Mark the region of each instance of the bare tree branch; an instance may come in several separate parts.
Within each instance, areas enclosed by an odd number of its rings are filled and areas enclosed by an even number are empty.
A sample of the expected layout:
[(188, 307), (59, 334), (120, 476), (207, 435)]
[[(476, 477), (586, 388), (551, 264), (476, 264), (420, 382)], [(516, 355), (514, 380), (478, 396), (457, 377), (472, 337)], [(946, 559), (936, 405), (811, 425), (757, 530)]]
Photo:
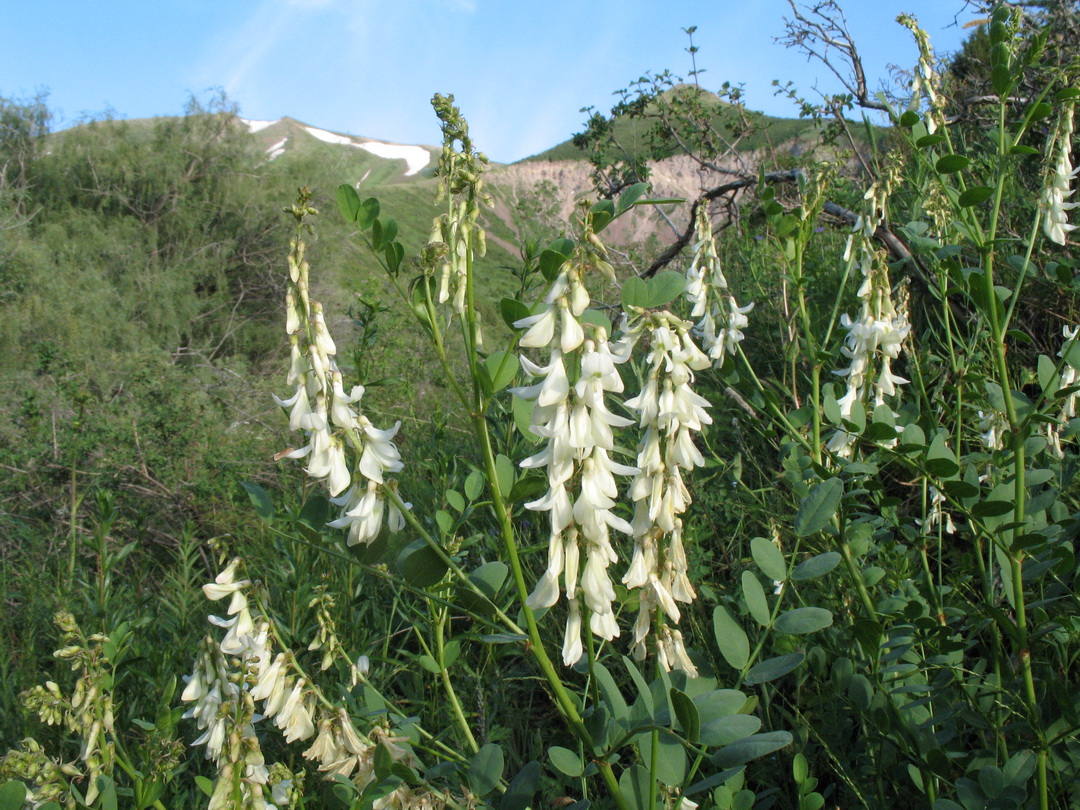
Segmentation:
[[(809, 59), (817, 59), (831, 71), (862, 108), (887, 112), (887, 105), (870, 97), (866, 77), (861, 58), (848, 30), (846, 19), (840, 6), (833, 0), (825, 0), (810, 7), (799, 8), (794, 0), (788, 0), (795, 20), (784, 19), (787, 35), (776, 39), (787, 47), (795, 47), (806, 53)], [(845, 71), (835, 62), (833, 53), (838, 54), (841, 65), (847, 65)]]

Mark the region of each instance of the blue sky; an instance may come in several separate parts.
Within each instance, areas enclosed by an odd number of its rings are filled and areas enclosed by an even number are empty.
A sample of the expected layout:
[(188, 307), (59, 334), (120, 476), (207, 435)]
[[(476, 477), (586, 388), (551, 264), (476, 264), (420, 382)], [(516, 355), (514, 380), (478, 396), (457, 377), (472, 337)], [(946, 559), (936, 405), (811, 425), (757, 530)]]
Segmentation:
[[(772, 79), (793, 80), (806, 95), (840, 88), (822, 67), (773, 42), (790, 10), (786, 0), (323, 0), (37, 0), (30, 2), (5, 1), (3, 17), (8, 33), (0, 53), (0, 96), (23, 98), (45, 89), (61, 126), (108, 110), (120, 118), (178, 114), (191, 94), (206, 99), (211, 88), (223, 88), (247, 119), (274, 119), (287, 115), (325, 129), (403, 143), (437, 143), (440, 135), (428, 102), (434, 92), (453, 92), (470, 123), (475, 142), (496, 161), (509, 162), (543, 150), (581, 129), (585, 105), (608, 110), (617, 91), (647, 71), (669, 70), (683, 76), (690, 70), (685, 27), (695, 25), (702, 86), (715, 90), (725, 81), (745, 84), (747, 106), (776, 115), (797, 115), (790, 102), (773, 96)], [(961, 0), (851, 0), (845, 3), (848, 22), (874, 81), (888, 76), (888, 65), (911, 67), (917, 55), (909, 34), (892, 21), (901, 11), (914, 12), (940, 52), (956, 51), (966, 32), (959, 26), (971, 19)]]

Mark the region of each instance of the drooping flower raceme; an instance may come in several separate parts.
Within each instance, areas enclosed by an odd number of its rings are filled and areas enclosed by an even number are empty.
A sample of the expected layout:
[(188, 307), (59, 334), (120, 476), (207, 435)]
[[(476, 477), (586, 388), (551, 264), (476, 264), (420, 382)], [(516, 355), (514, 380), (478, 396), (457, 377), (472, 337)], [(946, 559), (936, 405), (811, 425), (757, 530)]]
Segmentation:
[(646, 640), (658, 611), (666, 618), (657, 643), (659, 661), (665, 670), (675, 668), (695, 677), (698, 671), (687, 654), (678, 625), (681, 615), (678, 603), (689, 603), (697, 596), (687, 574), (687, 560), (683, 543), (683, 526), (681, 518), (691, 499), (681, 473), (703, 465), (705, 460), (694, 443), (694, 434), (713, 421), (706, 410), (711, 404), (693, 390), (694, 372), (709, 368), (713, 363), (694, 342), (690, 332), (691, 324), (666, 311), (643, 313), (623, 328), (632, 341), (649, 340), (648, 369), (640, 393), (624, 405), (637, 413), (642, 435), (638, 445), (636, 474), (629, 489), (635, 507), (632, 525), (635, 552), (622, 582), (628, 587), (640, 589), (639, 612), (634, 628), (632, 652), (639, 661), (646, 656)]
[[(375, 779), (375, 741), (358, 732), (345, 709), (332, 703), (304, 674), (291, 651), (274, 653), (274, 634), (269, 620), (250, 605), (247, 592), (252, 582), (236, 578), (240, 560), (233, 560), (203, 591), (212, 602), (228, 598), (227, 618), (210, 617), (211, 624), (228, 630), (221, 642), (208, 635), (201, 645), (193, 673), (187, 677), (181, 700), (192, 705), (183, 716), (194, 719), (203, 733), (192, 745), (205, 745), (207, 758), (213, 760), (219, 771), (209, 808), (243, 807), (270, 808), (284, 805), (288, 786), (282, 787), (280, 777), (270, 791), (269, 773), (283, 766), (266, 767), (255, 728), (265, 719), (278, 728), (286, 742), (313, 740), (302, 756), (318, 763), (318, 770), (330, 777), (350, 778), (360, 791)], [(363, 678), (368, 664), (363, 655), (355, 663), (342, 650), (328, 613), (334, 602), (323, 593), (311, 605), (319, 608), (319, 635), (308, 649), (324, 649), (323, 670), (329, 665), (327, 657), (343, 661), (352, 671), (354, 684)], [(376, 804), (377, 808), (393, 807), (414, 795), (405, 785)], [(395, 759), (405, 759), (409, 752), (387, 741), (386, 746)], [(379, 727), (371, 730), (376, 739), (387, 734)], [(241, 795), (242, 805), (234, 805), (233, 798)]]
[(1065, 101), (1047, 151), (1052, 154), (1053, 164), (1040, 197), (1040, 208), (1044, 216), (1043, 223), (1044, 232), (1048, 239), (1060, 245), (1065, 245), (1068, 232), (1075, 230), (1077, 226), (1069, 224), (1067, 212), (1078, 205), (1077, 201), (1065, 202), (1076, 190), (1069, 185), (1076, 180), (1080, 168), (1074, 168), (1071, 161), (1071, 156), (1074, 115), (1074, 105)]
[(686, 297), (692, 304), (691, 318), (699, 319), (695, 326), (695, 333), (700, 335), (703, 349), (715, 363), (721, 362), (726, 354), (733, 354), (744, 336), (742, 330), (749, 323), (747, 315), (754, 307), (753, 303), (740, 307), (723, 274), (706, 203), (697, 206), (696, 216), (696, 241), (693, 247), (693, 258), (687, 273)]
[(924, 120), (927, 132), (932, 135), (945, 124), (941, 86), (941, 78), (934, 66), (934, 57), (928, 34), (920, 28), (916, 18), (908, 14), (902, 14), (895, 18), (897, 22), (910, 30), (915, 38), (919, 51), (919, 59), (913, 75), (912, 86), (912, 97), (907, 109), (917, 111), (925, 94), (928, 104), (928, 110)]
[[(516, 396), (533, 403), (531, 430), (546, 441), (540, 451), (520, 463), (526, 469), (546, 469), (548, 490), (542, 497), (526, 504), (526, 508), (549, 513), (548, 566), (527, 601), (532, 609), (552, 607), (565, 591), (569, 610), (562, 652), (564, 664), (571, 665), (582, 657), (582, 601), (587, 609), (590, 629), (596, 636), (609, 641), (620, 634), (613, 606), (615, 592), (607, 568), (619, 560), (610, 538), (610, 528), (630, 535), (631, 525), (613, 512), (618, 495), (615, 475), (633, 475), (637, 469), (611, 459), (614, 443), (613, 428), (631, 425), (633, 420), (614, 414), (607, 406), (606, 395), (624, 390), (616, 365), (628, 359), (627, 345), (609, 342), (606, 322), (598, 318), (582, 319), (591, 300), (582, 278), (588, 264), (580, 256), (565, 262), (545, 298), (543, 310), (514, 324), (526, 330), (519, 344), (524, 348), (549, 349), (547, 364), (541, 365), (522, 355), (522, 367), (539, 382), (511, 390)], [(568, 364), (578, 371), (576, 380), (569, 379)]]
[[(840, 352), (851, 361), (846, 368), (833, 371), (837, 376), (846, 377), (846, 391), (837, 401), (841, 418), (850, 421), (856, 403), (866, 403), (870, 391), (873, 395), (870, 404), (876, 407), (897, 394), (897, 385), (909, 382), (892, 371), (892, 362), (898, 358), (910, 331), (906, 308), (906, 291), (902, 287), (898, 306), (894, 305), (885, 257), (874, 249), (871, 239), (884, 218), (887, 196), (898, 181), (901, 167), (896, 159), (888, 161), (883, 177), (873, 184), (863, 197), (869, 204), (869, 211), (859, 217), (848, 240), (844, 258), (857, 261), (862, 275), (858, 296), (862, 302), (859, 316), (855, 320), (845, 313), (841, 317), (841, 324), (848, 332)], [(832, 453), (845, 458), (851, 458), (856, 436), (841, 426), (831, 437), (827, 446)]]
[[(291, 350), (287, 383), (294, 386), (293, 395), (286, 399), (274, 398), (278, 405), (289, 410), (289, 428), (305, 432), (307, 445), (283, 452), (277, 457), (306, 458), (308, 475), (325, 482), (333, 503), (342, 508), (340, 517), (328, 525), (348, 529), (347, 544), (369, 543), (376, 537), (385, 521), (391, 531), (400, 531), (405, 520), (393, 497), (387, 505), (387, 490), (396, 491), (396, 482), (385, 475), (400, 471), (403, 465), (393, 441), (401, 422), (386, 430), (377, 429), (359, 408), (365, 388), (357, 384), (346, 394), (341, 373), (336, 361), (337, 348), (327, 328), (322, 304), (309, 298), (309, 271), (302, 231), (306, 217), (314, 212), (303, 195), (293, 211), (301, 228), (290, 246), (288, 290), (286, 296), (286, 322)], [(350, 464), (350, 456), (359, 460)]]

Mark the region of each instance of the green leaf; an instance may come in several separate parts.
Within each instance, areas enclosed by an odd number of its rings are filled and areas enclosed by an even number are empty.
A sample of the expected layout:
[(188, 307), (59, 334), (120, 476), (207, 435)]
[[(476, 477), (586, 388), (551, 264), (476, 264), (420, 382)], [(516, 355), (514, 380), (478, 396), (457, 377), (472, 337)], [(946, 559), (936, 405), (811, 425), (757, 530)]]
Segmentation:
[(519, 321), (531, 315), (529, 308), (523, 303), (513, 298), (503, 297), (500, 302), (500, 313), (505, 323), (512, 329), (519, 329), (513, 325)]
[(648, 717), (652, 718), (655, 712), (655, 706), (650, 688), (638, 669), (635, 663), (628, 656), (623, 655), (622, 660), (636, 687)]
[(648, 189), (648, 183), (640, 182), (630, 186), (619, 196), (617, 204), (617, 211), (620, 215), (624, 213), (636, 203)]
[(404, 256), (404, 249), (401, 243), (397, 241), (386, 242), (384, 249), (384, 255), (387, 263), (388, 269), (391, 274), (396, 276), (400, 269)]
[(500, 454), (496, 457), (496, 479), (501, 493), (509, 493), (512, 489), (516, 476), (513, 462), (506, 455)]
[(900, 115), (899, 124), (902, 127), (908, 128), (912, 127), (920, 121), (920, 115), (915, 111), (909, 110)]
[(549, 244), (548, 249), (561, 255), (565, 258), (568, 258), (572, 255), (575, 245), (573, 240), (566, 238), (560, 238), (554, 240)]
[(356, 216), (356, 224), (360, 230), (364, 230), (371, 226), (378, 218), (380, 211), (380, 206), (379, 201), (375, 198), (367, 198), (361, 205)]
[(421, 654), (415, 657), (416, 662), (425, 670), (434, 674), (438, 674), (442, 671), (437, 661), (431, 656), (427, 654)]
[(691, 698), (679, 689), (672, 687), (670, 695), (672, 705), (685, 737), (690, 743), (696, 743), (700, 733), (700, 717), (696, 705)]
[(510, 783), (498, 806), (500, 810), (524, 810), (534, 805), (533, 800), (539, 787), (542, 771), (540, 763), (534, 760), (526, 763)]
[(791, 579), (795, 581), (804, 581), (819, 577), (832, 571), (841, 561), (841, 555), (837, 552), (826, 552), (810, 558), (796, 566), (792, 572)]
[(0, 810), (22, 810), (26, 794), (25, 786), (20, 781), (10, 781), (0, 787)]
[(453, 517), (450, 513), (440, 509), (436, 511), (435, 516), (436, 523), (444, 534), (451, 534), (454, 526), (454, 521)]
[(1014, 504), (1008, 500), (987, 500), (975, 504), (972, 510), (972, 515), (978, 518), (991, 517), (999, 517), (1008, 514), (1014, 510)]
[(650, 296), (646, 282), (642, 279), (636, 276), (631, 276), (624, 281), (622, 288), (622, 294), (621, 298), (623, 306), (627, 308), (633, 307), (641, 309), (647, 309), (650, 305)]
[(584, 764), (577, 753), (569, 749), (559, 746), (551, 746), (548, 750), (548, 758), (555, 769), (566, 776), (573, 778), (579, 778), (584, 772)]
[(194, 777), (196, 785), (207, 797), (213, 796), (214, 782), (205, 776), (197, 775)]
[(944, 135), (939, 133), (924, 135), (915, 141), (916, 148), (925, 148), (944, 142), (946, 139)]
[[(669, 732), (662, 729), (657, 736), (656, 763), (656, 774), (659, 782), (669, 785), (680, 785), (686, 777), (688, 766), (686, 751), (681, 741)], [(639, 736), (637, 740), (643, 762), (648, 762), (652, 761), (653, 745), (653, 739), (651, 734), (644, 734)]]
[(800, 607), (785, 612), (778, 617), (774, 626), (778, 632), (800, 635), (812, 633), (832, 625), (833, 621), (833, 615), (829, 610), (817, 607)]
[(465, 495), (471, 501), (477, 500), (481, 495), (483, 491), (485, 481), (482, 471), (475, 469), (468, 475), (464, 484)]
[(1014, 754), (1003, 767), (1003, 774), (1008, 784), (1018, 787), (1024, 787), (1036, 769), (1037, 757), (1031, 749), (1023, 749)]
[(443, 577), (447, 569), (447, 565), (440, 557), (423, 539), (413, 542), (404, 548), (397, 558), (397, 568), (405, 580), (414, 587), (425, 588), (437, 584)]
[(714, 635), (719, 649), (726, 662), (736, 670), (742, 670), (748, 661), (750, 649), (748, 637), (743, 629), (730, 615), (722, 605), (718, 605), (713, 611), (713, 623)]
[(761, 720), (754, 715), (742, 714), (734, 714), (711, 720), (701, 728), (701, 740), (704, 745), (716, 747), (725, 746), (756, 733), (761, 728)]
[(792, 735), (785, 731), (775, 731), (760, 734), (756, 734), (728, 745), (715, 754), (712, 759), (713, 763), (720, 767), (730, 767), (741, 765), (774, 752), (792, 743)]
[(963, 499), (977, 497), (979, 493), (979, 488), (966, 481), (959, 479), (951, 479), (942, 482), (942, 488), (945, 493), (952, 498), (959, 499)]
[(813, 534), (824, 528), (830, 521), (837, 511), (843, 495), (843, 483), (839, 477), (833, 477), (825, 480), (814, 486), (809, 495), (800, 507), (795, 519), (794, 527), (797, 537), (805, 537)]
[(647, 281), (648, 307), (657, 308), (665, 305), (679, 296), (685, 290), (686, 278), (683, 273), (675, 271), (661, 271)]
[(648, 810), (658, 804), (653, 789), (653, 782), (647, 769), (637, 763), (623, 770), (619, 778), (619, 784), (620, 790), (629, 807), (629, 810)]
[(527, 400), (514, 396), (512, 399), (512, 408), (515, 427), (521, 435), (530, 441), (535, 443), (540, 441), (540, 437), (532, 431), (531, 419), (533, 410), (535, 406), (535, 402)]
[(804, 653), (792, 653), (767, 659), (757, 664), (748, 671), (744, 679), (744, 684), (751, 685), (768, 682), (779, 678), (789, 673), (799, 666), (805, 658)]
[(504, 756), (502, 748), (498, 745), (493, 743), (487, 743), (473, 758), (468, 771), (468, 779), (471, 789), (479, 796), (483, 796), (489, 793), (495, 788), (502, 777), (504, 766)]
[(560, 269), (567, 257), (561, 253), (550, 249), (545, 249), (540, 255), (538, 260), (539, 268), (545, 280), (552, 282), (557, 278)]
[(484, 361), (484, 368), (491, 383), (493, 393), (497, 392), (508, 386), (514, 379), (519, 368), (519, 362), (517, 354), (499, 350), (491, 353)]
[(593, 663), (594, 674), (605, 704), (615, 720), (622, 722), (629, 717), (629, 708), (621, 691), (610, 672), (600, 661)]
[(255, 509), (257, 515), (264, 521), (268, 523), (272, 522), (274, 515), (274, 507), (271, 499), (268, 493), (258, 484), (251, 482), (242, 482), (242, 485), (247, 492)]
[(339, 210), (342, 215), (348, 222), (353, 223), (356, 221), (356, 217), (361, 205), (360, 200), (355, 188), (348, 184), (342, 184), (337, 187), (336, 198)]
[(459, 513), (463, 513), (466, 507), (465, 501), (461, 494), (455, 490), (451, 489), (446, 491), (445, 495), (447, 502), (453, 509)]
[(118, 806), (116, 788), (113, 779), (103, 773), (97, 777), (96, 786), (99, 793), (99, 807), (103, 810), (117, 810)]
[(750, 571), (744, 571), (741, 578), (742, 592), (751, 616), (763, 627), (768, 627), (771, 617), (767, 599), (762, 586), (756, 575)]
[(546, 476), (539, 474), (526, 474), (516, 481), (509, 494), (504, 496), (507, 501), (514, 503), (524, 500), (532, 500), (537, 498), (548, 491), (549, 487)]
[(936, 162), (935, 167), (936, 171), (940, 174), (947, 174), (959, 172), (965, 168), (970, 164), (970, 160), (966, 156), (951, 154), (942, 157)]
[(318, 533), (324, 530), (330, 515), (331, 506), (329, 500), (321, 494), (313, 494), (302, 508), (298, 517), (298, 521)]
[(615, 204), (609, 199), (599, 201), (592, 206), (590, 210), (593, 231), (598, 234), (616, 217)]
[(684, 198), (673, 198), (648, 198), (639, 200), (633, 203), (634, 206), (653, 205), (672, 205), (681, 204), (687, 200)]
[(927, 452), (926, 470), (930, 475), (941, 478), (951, 478), (959, 472), (959, 466), (952, 451), (947, 447), (947, 434), (942, 430), (934, 438)]
[(463, 609), (476, 614), (489, 614), (495, 611), (495, 603), (496, 596), (506, 579), (509, 570), (505, 563), (498, 561), (491, 561), (480, 566), (468, 575), (469, 581), (478, 588), (484, 596), (482, 597), (463, 583), (459, 583), (457, 587), (457, 602)]
[(966, 190), (959, 196), (958, 203), (960, 207), (972, 207), (988, 200), (994, 194), (994, 189), (987, 186), (976, 186)]
[(783, 581), (787, 576), (787, 566), (783, 554), (775, 544), (763, 537), (756, 537), (751, 542), (751, 554), (756, 564), (766, 577), (774, 581)]
[(384, 242), (385, 226), (381, 220), (375, 218), (371, 225), (371, 237), (372, 247), (376, 252), (382, 249)]

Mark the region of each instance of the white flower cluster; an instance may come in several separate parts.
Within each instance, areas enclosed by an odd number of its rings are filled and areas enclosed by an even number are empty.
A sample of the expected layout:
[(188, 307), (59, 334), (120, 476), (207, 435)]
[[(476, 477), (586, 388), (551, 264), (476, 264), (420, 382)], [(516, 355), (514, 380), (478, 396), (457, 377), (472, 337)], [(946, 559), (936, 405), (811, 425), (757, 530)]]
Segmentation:
[[(693, 341), (690, 324), (666, 311), (644, 314), (626, 330), (633, 339), (649, 335), (648, 372), (640, 393), (624, 404), (637, 413), (642, 435), (637, 448), (638, 471), (629, 488), (634, 507), (632, 526), (634, 545), (632, 561), (622, 583), (640, 590), (639, 613), (634, 626), (632, 652), (638, 661), (646, 656), (645, 644), (655, 615), (659, 610), (671, 624), (678, 624), (681, 614), (677, 603), (689, 603), (697, 596), (687, 575), (687, 561), (682, 539), (683, 525), (680, 516), (692, 500), (681, 474), (705, 463), (692, 437), (713, 420), (706, 411), (711, 403), (691, 389), (695, 372), (711, 367), (712, 361)], [(684, 647), (681, 631), (665, 622), (658, 643), (658, 658), (665, 670), (678, 669), (695, 678), (697, 672)]]
[(1064, 201), (1076, 191), (1069, 184), (1076, 180), (1080, 167), (1074, 169), (1071, 158), (1074, 112), (1073, 105), (1066, 102), (1067, 106), (1061, 112), (1050, 147), (1057, 149), (1056, 159), (1040, 198), (1040, 207), (1044, 216), (1043, 224), (1044, 232), (1048, 239), (1060, 245), (1066, 244), (1066, 235), (1077, 227), (1068, 223), (1067, 211), (1077, 207), (1078, 203)]
[[(324, 480), (334, 503), (343, 508), (340, 517), (328, 525), (337, 528), (348, 528), (348, 544), (369, 543), (378, 535), (385, 516), (390, 531), (398, 531), (404, 526), (404, 517), (393, 500), (387, 506), (384, 488), (397, 485), (385, 478), (386, 474), (400, 471), (403, 466), (393, 440), (400, 426), (400, 421), (388, 430), (378, 430), (360, 410), (359, 404), (365, 390), (363, 386), (355, 385), (347, 395), (344, 390), (342, 376), (336, 361), (336, 346), (326, 326), (323, 308), (319, 302), (310, 300), (308, 284), (309, 269), (303, 240), (298, 238), (291, 243), (286, 326), (290, 338), (291, 354), (287, 383), (296, 387), (289, 399), (273, 398), (278, 405), (289, 410), (289, 429), (304, 431), (308, 439), (306, 446), (282, 453), (278, 457), (307, 458), (306, 472), (313, 478)], [(361, 456), (355, 470), (351, 470), (346, 450), (348, 444)]]
[[(232, 618), (209, 617), (211, 624), (227, 629), (226, 635), (220, 643), (208, 636), (205, 640), (191, 675), (185, 677), (186, 685), (180, 699), (193, 704), (182, 716), (194, 719), (203, 732), (192, 744), (206, 746), (206, 757), (214, 761), (219, 774), (208, 806), (212, 810), (234, 807), (233, 800), (238, 790), (242, 798), (242, 806), (261, 809), (279, 807), (273, 796), (267, 797), (269, 774), (253, 725), (261, 718), (255, 711), (255, 696), (247, 681), (259, 678), (270, 668), (269, 624), (261, 617), (257, 620), (252, 616), (244, 590), (251, 582), (234, 579), (240, 560), (233, 560), (212, 582), (203, 587), (204, 594), (214, 602), (229, 596), (227, 615)], [(227, 658), (239, 661), (239, 672), (231, 672)], [(301, 714), (293, 706), (287, 719), (291, 720)]]
[[(1068, 421), (1076, 417), (1077, 413), (1077, 401), (1080, 396), (1080, 391), (1074, 391), (1065, 395), (1062, 401), (1062, 407), (1056, 422), (1043, 424), (1043, 429), (1050, 446), (1050, 452), (1059, 458), (1064, 458), (1064, 451), (1061, 445), (1061, 430)], [(1071, 388), (1080, 385), (1080, 373), (1067, 361), (1063, 366), (1058, 385), (1059, 390)], [(1059, 351), (1058, 356), (1064, 358), (1074, 344), (1080, 331), (1080, 326), (1066, 327), (1062, 328), (1065, 343)]]
[(934, 66), (934, 57), (928, 34), (919, 27), (917, 19), (911, 15), (901, 13), (896, 21), (911, 31), (919, 48), (919, 60), (912, 79), (912, 97), (908, 106), (908, 110), (918, 110), (924, 94), (930, 107), (924, 121), (928, 132), (932, 134), (945, 123), (941, 91), (941, 78)]
[(691, 318), (700, 319), (695, 326), (695, 333), (701, 336), (702, 348), (713, 362), (721, 362), (726, 354), (733, 355), (744, 336), (741, 330), (749, 323), (747, 315), (754, 307), (753, 303), (741, 307), (729, 289), (728, 283), (722, 271), (706, 202), (698, 206), (696, 214), (696, 228), (697, 240), (693, 248), (693, 258), (687, 273), (686, 297), (692, 304)]
[[(885, 403), (885, 397), (897, 395), (896, 385), (909, 382), (892, 371), (892, 362), (898, 358), (911, 329), (906, 313), (906, 296), (901, 297), (900, 307), (894, 306), (888, 273), (883, 257), (875, 251), (871, 239), (885, 217), (885, 203), (899, 173), (899, 163), (890, 163), (884, 177), (870, 187), (863, 198), (869, 202), (869, 212), (859, 217), (848, 240), (844, 260), (849, 261), (857, 244), (859, 264), (863, 279), (857, 294), (862, 302), (860, 314), (855, 320), (845, 313), (841, 315), (841, 324), (848, 331), (841, 351), (850, 361), (847, 368), (834, 371), (835, 375), (847, 378), (847, 387), (843, 396), (837, 401), (842, 419), (850, 420), (856, 402), (866, 402), (868, 390), (873, 389), (873, 406)], [(841, 426), (831, 437), (827, 446), (833, 454), (846, 458), (851, 457), (856, 439), (855, 435)]]
[[(289, 779), (273, 784), (270, 797), (265, 796), (270, 772), (262, 756), (254, 725), (265, 719), (271, 720), (289, 743), (315, 738), (303, 757), (318, 762), (318, 770), (332, 776), (351, 777), (360, 790), (374, 779), (374, 753), (377, 743), (358, 733), (344, 709), (332, 706), (301, 673), (289, 651), (273, 655), (269, 622), (262, 615), (253, 615), (245, 592), (251, 581), (235, 579), (240, 560), (234, 559), (203, 591), (212, 602), (230, 597), (225, 619), (211, 615), (210, 623), (228, 631), (220, 643), (208, 636), (182, 694), (182, 700), (193, 704), (183, 716), (194, 719), (203, 733), (192, 745), (206, 745), (206, 757), (213, 760), (219, 771), (209, 810), (231, 807), (238, 788), (243, 798), (242, 806), (268, 810), (288, 806)], [(375, 804), (376, 810), (416, 805), (392, 793)], [(369, 663), (365, 655), (352, 665), (354, 684), (363, 676)], [(383, 742), (397, 759), (403, 759), (407, 753), (389, 742)]]
[[(522, 356), (522, 365), (528, 374), (542, 379), (534, 385), (512, 389), (514, 395), (534, 403), (531, 422), (533, 432), (547, 440), (540, 452), (520, 462), (525, 469), (546, 468), (548, 489), (544, 496), (525, 505), (528, 509), (549, 512), (548, 567), (527, 601), (532, 609), (552, 607), (564, 589), (570, 607), (561, 657), (567, 666), (577, 662), (583, 655), (581, 599), (589, 610), (590, 631), (608, 641), (620, 635), (612, 604), (616, 593), (606, 569), (619, 558), (610, 541), (609, 528), (631, 534), (631, 525), (613, 512), (618, 493), (614, 475), (632, 475), (638, 470), (610, 459), (614, 444), (613, 428), (630, 425), (634, 421), (611, 412), (604, 399), (608, 393), (620, 393), (624, 386), (615, 366), (628, 358), (630, 347), (626, 342), (610, 343), (605, 327), (581, 318), (591, 301), (582, 279), (582, 265), (567, 260), (547, 294), (543, 310), (514, 324), (527, 330), (519, 343), (523, 348), (551, 348), (547, 364), (541, 366)], [(572, 357), (580, 373), (572, 386), (566, 371), (566, 358)]]
[(984, 411), (978, 410), (980, 441), (986, 449), (993, 451), (1002, 449), (1004, 444), (1004, 437), (1009, 428), (1005, 415), (995, 410)]

